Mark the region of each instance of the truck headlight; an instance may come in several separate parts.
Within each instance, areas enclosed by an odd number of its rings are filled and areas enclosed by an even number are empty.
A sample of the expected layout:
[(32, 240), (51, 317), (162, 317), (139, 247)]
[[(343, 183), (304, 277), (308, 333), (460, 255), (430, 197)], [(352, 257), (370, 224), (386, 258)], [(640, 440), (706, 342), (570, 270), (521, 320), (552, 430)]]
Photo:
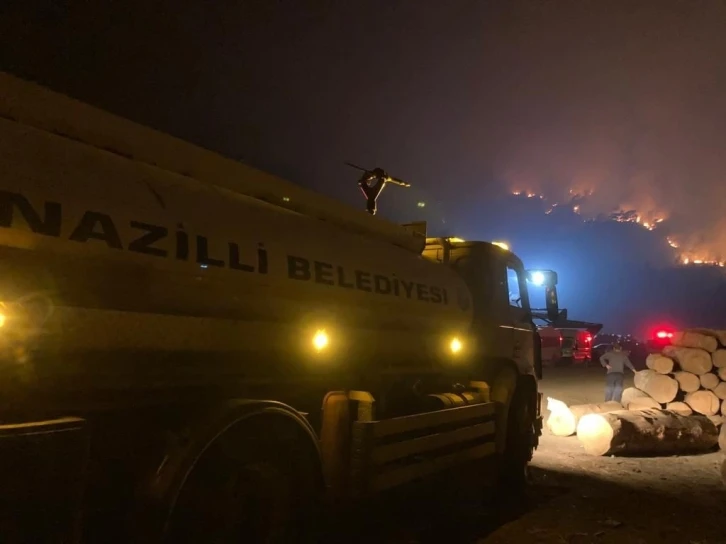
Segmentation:
[(327, 332), (323, 329), (318, 329), (315, 333), (312, 338), (312, 343), (315, 350), (319, 352), (323, 350), (328, 347), (329, 343), (329, 337)]

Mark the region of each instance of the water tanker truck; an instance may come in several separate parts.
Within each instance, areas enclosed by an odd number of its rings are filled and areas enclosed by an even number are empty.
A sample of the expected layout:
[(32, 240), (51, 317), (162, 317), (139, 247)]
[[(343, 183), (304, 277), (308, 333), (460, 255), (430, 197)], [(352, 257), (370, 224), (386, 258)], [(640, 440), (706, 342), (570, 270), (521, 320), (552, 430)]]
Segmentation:
[[(198, 147), (138, 125), (7, 74), (0, 74), (0, 477), (0, 532), (8, 542), (271, 542), (297, 540), (326, 508), (367, 499), (449, 469), (495, 467), (493, 471), (473, 470), (475, 485), (496, 484), (512, 490), (521, 485), (541, 428), (537, 379), (541, 364), (538, 338), (529, 307), (526, 272), (516, 255), (490, 243), (426, 237), (418, 230), (395, 225)], [(515, 273), (518, 298), (511, 300), (507, 273)], [(556, 316), (556, 296), (549, 296), (549, 310)]]

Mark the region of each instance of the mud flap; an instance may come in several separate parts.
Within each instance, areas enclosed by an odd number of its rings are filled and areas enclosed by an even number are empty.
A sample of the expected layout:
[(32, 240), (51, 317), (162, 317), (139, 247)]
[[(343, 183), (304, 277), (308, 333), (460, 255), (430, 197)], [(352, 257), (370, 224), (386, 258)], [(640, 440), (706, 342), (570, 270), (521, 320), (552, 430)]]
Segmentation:
[(0, 521), (0, 533), (4, 542), (39, 542), (78, 543), (81, 539), (81, 517), (85, 476), (88, 459), (89, 439), (85, 421), (77, 418), (64, 418), (52, 420), (0, 425)]

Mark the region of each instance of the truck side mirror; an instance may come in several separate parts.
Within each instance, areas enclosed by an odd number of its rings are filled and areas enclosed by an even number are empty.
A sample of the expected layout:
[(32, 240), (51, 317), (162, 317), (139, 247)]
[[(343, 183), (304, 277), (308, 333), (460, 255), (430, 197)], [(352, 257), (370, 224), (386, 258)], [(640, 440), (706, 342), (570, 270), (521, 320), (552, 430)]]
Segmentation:
[(545, 290), (546, 306), (548, 317), (551, 321), (556, 321), (559, 316), (558, 298), (557, 294), (556, 285), (546, 286)]
[(551, 270), (529, 269), (531, 270), (526, 270), (527, 281), (536, 286), (555, 286), (558, 282), (558, 277), (556, 272)]
[(527, 277), (527, 281), (536, 286), (545, 286), (545, 292), (546, 306), (548, 318), (552, 321), (556, 321), (560, 315), (558, 304), (558, 299), (556, 287), (558, 280), (557, 272), (550, 270), (540, 270), (534, 269), (526, 271)]

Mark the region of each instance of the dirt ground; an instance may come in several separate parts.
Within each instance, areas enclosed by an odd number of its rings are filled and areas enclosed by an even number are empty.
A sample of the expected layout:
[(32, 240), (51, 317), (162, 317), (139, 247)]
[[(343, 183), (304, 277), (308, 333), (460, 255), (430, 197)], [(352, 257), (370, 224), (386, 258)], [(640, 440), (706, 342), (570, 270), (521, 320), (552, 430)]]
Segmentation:
[[(478, 540), (476, 544), (533, 543), (562, 544), (599, 543), (726, 544), (726, 488), (721, 483), (719, 469), (722, 453), (714, 453), (695, 456), (648, 458), (596, 457), (586, 455), (575, 437), (564, 438), (552, 436), (546, 430), (532, 464), (533, 494), (552, 495), (554, 489), (563, 490), (562, 494), (536, 507), (516, 520), (502, 526), (486, 537)], [(549, 370), (541, 385), (542, 392), (571, 404), (601, 401), (603, 393), (603, 378), (601, 369), (588, 370), (559, 368)], [(633, 385), (631, 375), (625, 385)]]
[[(503, 496), (483, 503), (482, 496), (454, 485), (455, 491), (445, 491), (441, 485), (415, 498), (402, 496), (392, 502), (384, 509), (361, 512), (365, 528), (350, 529), (346, 542), (373, 542), (407, 544), (445, 541), (450, 542), (480, 544), (726, 544), (726, 488), (721, 483), (719, 472), (720, 452), (696, 456), (649, 458), (596, 457), (586, 455), (575, 437), (563, 438), (549, 435), (546, 430), (531, 466), (532, 483), (525, 503), (509, 504)], [(602, 369), (550, 368), (540, 385), (543, 393), (571, 404), (602, 401), (604, 377)], [(632, 385), (632, 376), (628, 376), (625, 386)]]

